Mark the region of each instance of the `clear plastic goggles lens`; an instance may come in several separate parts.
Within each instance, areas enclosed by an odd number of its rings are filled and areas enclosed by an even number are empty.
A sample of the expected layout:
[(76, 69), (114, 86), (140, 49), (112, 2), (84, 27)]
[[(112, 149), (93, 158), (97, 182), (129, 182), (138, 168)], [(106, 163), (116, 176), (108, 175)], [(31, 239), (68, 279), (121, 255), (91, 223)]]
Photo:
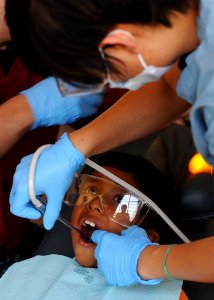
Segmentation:
[(98, 93), (103, 92), (105, 87), (104, 84), (84, 85), (85, 84), (70, 84), (66, 82), (61, 79), (57, 78), (56, 81), (61, 94), (65, 97), (89, 95)]
[(148, 212), (150, 208), (140, 199), (131, 193), (127, 190), (115, 183), (105, 179), (98, 177), (84, 174), (79, 176), (74, 180), (69, 192), (69, 200), (70, 205), (76, 206), (80, 206), (87, 205), (89, 209), (92, 207), (95, 202), (99, 205), (100, 212), (107, 216), (113, 221), (125, 227), (127, 227), (138, 222), (142, 220)]

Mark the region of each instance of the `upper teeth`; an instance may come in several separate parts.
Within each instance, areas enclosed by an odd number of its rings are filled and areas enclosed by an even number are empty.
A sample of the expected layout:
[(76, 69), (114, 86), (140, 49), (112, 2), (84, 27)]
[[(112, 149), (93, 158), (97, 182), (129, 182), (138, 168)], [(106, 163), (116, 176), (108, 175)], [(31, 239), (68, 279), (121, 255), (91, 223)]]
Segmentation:
[(95, 223), (88, 220), (86, 220), (83, 225), (89, 225), (93, 227), (95, 227)]

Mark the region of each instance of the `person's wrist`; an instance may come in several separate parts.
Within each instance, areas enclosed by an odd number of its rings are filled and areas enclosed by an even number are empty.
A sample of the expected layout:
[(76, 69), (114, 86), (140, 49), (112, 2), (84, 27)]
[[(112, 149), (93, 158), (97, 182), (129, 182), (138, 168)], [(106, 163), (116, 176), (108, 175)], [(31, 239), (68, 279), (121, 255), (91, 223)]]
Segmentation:
[(85, 163), (85, 158), (83, 153), (77, 148), (76, 147), (73, 143), (69, 138), (68, 134), (66, 133), (64, 133), (60, 138), (58, 142), (56, 143), (62, 143), (63, 151), (66, 156), (67, 156), (69, 160), (73, 161), (75, 159), (77, 165), (76, 166), (77, 168)]
[(52, 117), (53, 116), (49, 113), (53, 111), (50, 109), (52, 105), (53, 100), (56, 102), (58, 89), (56, 85), (56, 81), (54, 77), (49, 77), (47, 78), (42, 80), (33, 86), (25, 90), (20, 92), (20, 94), (25, 96), (30, 108), (31, 108), (34, 118), (33, 124), (32, 125), (31, 130), (37, 128), (41, 126), (48, 126), (53, 125), (55, 124), (51, 124)]
[(159, 251), (159, 244), (153, 243), (155, 244), (148, 245), (142, 250), (139, 256), (137, 266), (137, 272), (139, 276), (142, 280), (151, 280), (155, 278), (153, 275), (153, 270), (154, 268), (152, 267), (156, 256)]
[[(28, 90), (21, 92), (19, 95), (25, 98), (25, 102), (27, 103), (29, 110), (31, 113), (31, 124), (30, 129), (33, 130), (43, 125), (42, 121), (43, 119), (43, 113), (41, 109), (39, 111), (38, 108), (39, 108), (41, 104), (40, 102), (41, 98), (37, 97), (33, 94), (34, 95), (29, 94)], [(35, 99), (37, 99), (37, 102), (35, 102)]]
[[(18, 95), (12, 99), (11, 98), (12, 102), (14, 100), (17, 104), (17, 105), (13, 107), (16, 109), (16, 115), (19, 116), (20, 120), (21, 123), (22, 121), (22, 124), (23, 129), (30, 129), (35, 121), (35, 118), (32, 110), (27, 100), (26, 96), (25, 96), (21, 94)], [(20, 125), (21, 127), (21, 124), (19, 124)], [(17, 101), (18, 99), (18, 103)], [(12, 114), (12, 111), (11, 112)]]
[(85, 134), (84, 130), (84, 126), (83, 129), (80, 129), (68, 134), (68, 136), (70, 140), (74, 147), (80, 151), (85, 157), (88, 157), (94, 154), (93, 151), (93, 137), (90, 137), (90, 133), (89, 135)]

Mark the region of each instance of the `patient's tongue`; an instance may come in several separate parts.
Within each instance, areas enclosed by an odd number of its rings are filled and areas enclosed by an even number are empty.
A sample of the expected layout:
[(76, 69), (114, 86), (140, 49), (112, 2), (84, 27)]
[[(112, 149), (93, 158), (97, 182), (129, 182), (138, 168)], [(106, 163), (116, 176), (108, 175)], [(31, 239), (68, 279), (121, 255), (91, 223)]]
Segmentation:
[(95, 227), (89, 226), (91, 225), (88, 225), (84, 226), (86, 225), (82, 226), (81, 231), (90, 241), (91, 239), (91, 237), (94, 231), (95, 231)]

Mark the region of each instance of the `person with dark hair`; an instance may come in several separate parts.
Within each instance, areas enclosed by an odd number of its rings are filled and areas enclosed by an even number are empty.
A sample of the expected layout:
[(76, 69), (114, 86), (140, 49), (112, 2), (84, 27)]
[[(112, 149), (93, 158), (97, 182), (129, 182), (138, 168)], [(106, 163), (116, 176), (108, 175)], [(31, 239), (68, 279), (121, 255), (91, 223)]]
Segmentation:
[(51, 75), (51, 73), (39, 57), (34, 49), (28, 36), (27, 28), (28, 12), (30, 1), (26, 0), (21, 1), (5, 0), (0, 0), (0, 129), (0, 174), (0, 211), (0, 232), (1, 266), (3, 266), (3, 261), (9, 261), (6, 255), (10, 256), (11, 252), (16, 248), (25, 237), (27, 231), (30, 226), (28, 220), (18, 218), (10, 213), (9, 206), (9, 195), (12, 184), (13, 174), (16, 166), (22, 157), (34, 151), (43, 143), (54, 143), (57, 137), (58, 131), (58, 127), (54, 126), (47, 128), (38, 128), (60, 124), (71, 123), (79, 119), (96, 113), (102, 101), (102, 96), (98, 95), (75, 97), (63, 97), (59, 91), (57, 81), (52, 77), (44, 78)]
[[(194, 19), (197, 15), (198, 0), (172, 1), (136, 0), (134, 4), (131, 0), (119, 1), (114, 0), (94, 1), (81, 0), (77, 2), (73, 0), (63, 0), (60, 2), (37, 0), (32, 0), (30, 7), (30, 16), (29, 25), (33, 44), (38, 52), (52, 72), (65, 80), (78, 83), (93, 84), (103, 83), (106, 78), (106, 66), (110, 73), (111, 79), (119, 82), (126, 81), (134, 76), (143, 69), (136, 56), (137, 51), (141, 52), (144, 59), (148, 66), (151, 64), (161, 67), (172, 63), (181, 55), (194, 49), (197, 45), (197, 38), (193, 28), (194, 24)], [(117, 32), (122, 35), (109, 35), (113, 30), (126, 28), (133, 36), (123, 35), (123, 32)], [(189, 30), (193, 35), (187, 36), (188, 44), (187, 45), (183, 35), (179, 36), (178, 30), (184, 29)], [(105, 58), (103, 59), (99, 48), (103, 48)], [(175, 46), (170, 42), (174, 34)], [(58, 42), (54, 43), (57, 35), (59, 37)], [(149, 58), (150, 47), (153, 50)], [(167, 54), (165, 47), (169, 46)], [(134, 40), (132, 45), (130, 39)]]

